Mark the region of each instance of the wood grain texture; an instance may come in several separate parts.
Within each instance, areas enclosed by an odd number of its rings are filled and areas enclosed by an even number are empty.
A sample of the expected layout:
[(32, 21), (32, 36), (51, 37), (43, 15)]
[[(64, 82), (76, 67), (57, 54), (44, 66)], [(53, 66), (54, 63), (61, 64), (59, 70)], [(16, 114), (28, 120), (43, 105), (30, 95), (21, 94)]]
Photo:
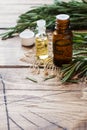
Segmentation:
[(36, 7), (39, 6), (46, 4), (52, 4), (53, 2), (53, 0), (47, 0), (49, 1), (45, 0), (38, 0), (34, 1), (28, 0), (3, 0), (5, 1), (0, 0), (0, 28), (12, 27), (15, 26), (18, 19), (18, 16), (22, 14), (23, 13), (24, 13), (29, 10), (31, 10), (31, 9)]
[[(5, 41), (0, 40), (0, 130), (87, 130), (87, 98), (82, 98), (83, 96), (83, 92), (82, 94), (84, 87), (86, 87), (87, 86), (82, 83), (76, 84), (68, 84), (64, 85), (58, 80), (56, 78), (45, 81), (43, 81), (44, 77), (43, 73), (43, 69), (40, 69), (40, 74), (38, 74), (32, 73), (32, 68), (27, 67), (30, 65), (20, 61), (21, 56), (23, 56), (25, 52), (31, 50), (31, 48), (22, 47), (21, 44), (19, 37), (14, 37), (16, 38), (9, 39)], [(45, 3), (49, 4), (54, 1), (50, 0), (49, 1), (43, 0), (38, 0), (34, 1), (28, 0), (20, 0), (22, 1), (16, 0), (6, 0), (2, 1), (0, 0), (0, 26), (1, 28), (15, 25), (18, 15), (24, 12), (29, 8), (30, 9), (35, 6), (39, 6)], [(33, 78), (39, 82), (35, 83), (27, 79), (25, 77), (29, 77)], [(5, 31), (4, 30), (0, 30), (0, 33)]]
[(26, 79), (27, 76), (32, 76), (32, 74), (29, 68), (23, 69), (13, 69), (8, 68), (4, 69), (0, 69), (0, 98), (0, 120), (1, 120), (3, 120), (2, 124), (1, 126), (1, 121), (0, 122), (0, 130), (47, 130), (79, 130), (80, 125), (84, 127), (85, 126), (86, 128), (80, 130), (86, 130), (87, 126), (83, 125), (87, 122), (87, 115), (86, 117), (87, 109), (86, 100), (81, 99), (82, 95), (82, 86), (77, 84), (67, 85), (62, 85), (58, 80), (56, 83), (56, 79), (51, 79), (47, 81), (43, 82), (42, 80), (43, 76), (42, 70), (40, 75), (33, 75), (34, 78), (37, 78), (38, 82), (39, 83), (35, 83), (31, 81)]
[(14, 66), (15, 67), (21, 67), (19, 66), (23, 67), (24, 65), (24, 67), (29, 66), (29, 62), (28, 65), (26, 62), (22, 62), (20, 59), (24, 56), (24, 53), (32, 49), (30, 46), (30, 48), (28, 47), (24, 47), (21, 45), (21, 41), (19, 37), (15, 37), (7, 40), (1, 40), (0, 38), (0, 67), (8, 67), (6, 66), (10, 67)]

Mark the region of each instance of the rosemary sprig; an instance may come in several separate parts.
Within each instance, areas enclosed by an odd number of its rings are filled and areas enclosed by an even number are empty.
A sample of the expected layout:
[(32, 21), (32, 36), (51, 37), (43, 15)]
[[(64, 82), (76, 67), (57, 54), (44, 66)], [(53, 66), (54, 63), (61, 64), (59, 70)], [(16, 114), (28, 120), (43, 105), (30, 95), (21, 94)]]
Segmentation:
[(63, 65), (61, 70), (63, 74), (62, 75), (61, 81), (64, 83), (65, 82), (70, 82), (74, 81), (72, 82), (76, 81), (75, 82), (80, 80), (80, 78), (85, 77), (87, 76), (87, 33), (82, 32), (78, 33), (80, 32), (74, 32), (73, 35), (74, 36), (73, 41), (73, 58), (71, 63), (66, 65)]
[(69, 82), (73, 80), (74, 82), (74, 80), (77, 81), (75, 80), (79, 81), (80, 78), (85, 77), (87, 76), (87, 51), (86, 53), (86, 58), (83, 57), (85, 56), (81, 57), (83, 56), (79, 57), (81, 56), (74, 57), (74, 58), (70, 64), (66, 65), (63, 66), (61, 71), (62, 71), (63, 74), (62, 75), (61, 81), (64, 83), (65, 82), (69, 81)]
[(60, 1), (62, 2), (60, 2), (56, 0), (57, 1), (53, 4), (49, 5), (44, 5), (40, 7), (38, 7), (34, 9), (30, 10), (23, 14), (19, 16), (17, 23), (18, 24), (14, 27), (13, 28), (9, 28), (10, 30), (9, 32), (9, 29), (7, 33), (5, 33), (1, 34), (2, 38), (2, 39), (6, 39), (12, 37), (17, 34), (18, 36), (18, 33), (22, 32), (22, 31), (27, 28), (34, 29), (35, 31), (36, 25), (36, 21), (40, 19), (45, 19), (46, 21), (47, 29), (51, 29), (52, 30), (54, 29), (55, 21), (55, 16), (62, 13), (66, 13), (66, 14), (70, 15), (71, 27), (71, 28), (75, 30), (80, 29), (87, 29), (87, 4), (83, 2), (72, 1), (66, 2)]

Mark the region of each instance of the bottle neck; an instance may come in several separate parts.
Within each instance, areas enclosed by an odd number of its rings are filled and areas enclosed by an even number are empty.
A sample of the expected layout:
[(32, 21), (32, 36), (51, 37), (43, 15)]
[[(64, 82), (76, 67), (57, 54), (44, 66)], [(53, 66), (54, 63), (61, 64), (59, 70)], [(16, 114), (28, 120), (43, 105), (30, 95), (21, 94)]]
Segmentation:
[(70, 21), (68, 20), (57, 20), (56, 23), (56, 30), (62, 30), (60, 31), (64, 30), (62, 31), (67, 30), (69, 29), (69, 27)]
[(44, 27), (38, 27), (38, 33), (41, 34), (45, 34), (46, 28)]

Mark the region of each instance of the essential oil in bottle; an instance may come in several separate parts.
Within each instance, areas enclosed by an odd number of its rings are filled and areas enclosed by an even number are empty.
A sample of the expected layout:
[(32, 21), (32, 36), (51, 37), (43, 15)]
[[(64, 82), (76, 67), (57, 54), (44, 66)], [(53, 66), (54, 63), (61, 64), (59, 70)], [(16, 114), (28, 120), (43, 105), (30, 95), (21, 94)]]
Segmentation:
[(55, 31), (53, 33), (53, 61), (56, 66), (62, 66), (63, 64), (67, 64), (71, 62), (72, 60), (72, 36), (73, 38), (72, 31), (70, 29), (70, 20), (69, 15), (65, 14), (59, 14), (61, 15), (57, 15), (56, 18), (56, 24)]
[(38, 32), (35, 37), (35, 41), (36, 51), (36, 57), (40, 59), (46, 59), (48, 56), (48, 38), (46, 34), (46, 26), (45, 28), (46, 24), (46, 21), (42, 19), (37, 21), (37, 26)]

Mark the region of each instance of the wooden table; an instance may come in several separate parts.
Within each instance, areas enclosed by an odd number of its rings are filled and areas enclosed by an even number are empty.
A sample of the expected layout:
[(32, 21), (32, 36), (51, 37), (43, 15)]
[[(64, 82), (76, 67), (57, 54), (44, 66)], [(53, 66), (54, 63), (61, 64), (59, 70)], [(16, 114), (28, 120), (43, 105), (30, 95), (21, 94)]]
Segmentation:
[[(16, 38), (9, 39), (5, 41), (0, 40), (0, 130), (80, 130), (87, 130), (87, 101), (86, 99), (82, 99), (82, 94), (83, 84), (70, 84), (64, 85), (59, 81), (56, 78), (45, 81), (43, 81), (43, 69), (40, 69), (40, 74), (38, 74), (32, 73), (33, 68), (29, 68), (29, 64), (20, 60), (23, 55), (28, 51), (32, 49), (32, 48), (21, 47), (21, 43), (19, 37), (14, 37)], [(33, 77), (36, 81), (37, 79), (38, 83), (33, 82), (25, 78), (27, 77)]]
[[(22, 62), (20, 59), (24, 56), (24, 52), (25, 53), (33, 48), (30, 48), (22, 47), (21, 44), (19, 37), (14, 37), (16, 38), (9, 39), (5, 41), (0, 40), (0, 130), (87, 130), (87, 99), (83, 99), (82, 96), (82, 91), (84, 87), (82, 83), (76, 84), (68, 84), (64, 85), (58, 80), (56, 78), (45, 81), (43, 81), (44, 76), (43, 75), (43, 69), (40, 69), (40, 74), (32, 73), (33, 68), (28, 67), (32, 64), (30, 63)], [(1, 1), (0, 5), (1, 9), (0, 14), (0, 27), (2, 28), (11, 26), (15, 25), (17, 17), (22, 13), (33, 7), (38, 5), (38, 6), (46, 2), (47, 4), (47, 1), (39, 0), (35, 1), (35, 2), (23, 0), (20, 5), (20, 1), (16, 0), (11, 0), (7, 1), (3, 0), (5, 1)], [(25, 78), (27, 77), (33, 77), (36, 81), (37, 79), (38, 83), (33, 82)], [(48, 3), (52, 3), (52, 0), (49, 0)], [(0, 30), (0, 33), (5, 31), (4, 30)], [(12, 10), (11, 12), (9, 11)]]

